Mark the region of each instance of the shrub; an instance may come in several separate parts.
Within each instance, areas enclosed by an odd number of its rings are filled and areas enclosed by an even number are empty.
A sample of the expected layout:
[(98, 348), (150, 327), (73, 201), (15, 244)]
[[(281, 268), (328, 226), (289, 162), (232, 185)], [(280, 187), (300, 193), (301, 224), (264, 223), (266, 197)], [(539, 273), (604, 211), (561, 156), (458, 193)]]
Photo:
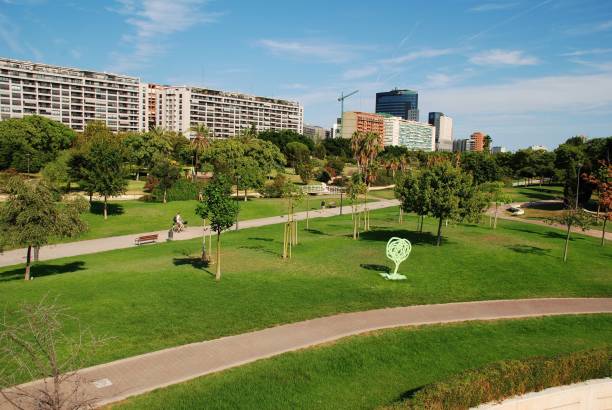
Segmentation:
[(261, 192), (263, 196), (270, 198), (279, 198), (282, 196), (283, 190), (287, 182), (287, 178), (282, 174), (278, 174), (270, 185), (266, 185)]
[[(189, 180), (185, 179), (178, 179), (167, 191), (167, 201), (171, 201), (192, 200), (198, 199), (198, 195), (201, 191), (204, 185), (200, 182), (193, 182)], [(156, 188), (153, 193), (157, 200), (161, 200), (163, 197), (163, 193), (160, 189)]]
[(466, 371), (447, 380), (428, 385), (419, 390), (409, 399), (389, 407), (389, 409), (465, 409), (492, 401), (500, 401), (510, 397), (557, 386), (567, 385), (592, 379), (612, 376), (612, 348), (604, 348), (573, 353), (555, 357), (538, 357), (521, 360), (509, 360), (497, 362), (480, 369)]

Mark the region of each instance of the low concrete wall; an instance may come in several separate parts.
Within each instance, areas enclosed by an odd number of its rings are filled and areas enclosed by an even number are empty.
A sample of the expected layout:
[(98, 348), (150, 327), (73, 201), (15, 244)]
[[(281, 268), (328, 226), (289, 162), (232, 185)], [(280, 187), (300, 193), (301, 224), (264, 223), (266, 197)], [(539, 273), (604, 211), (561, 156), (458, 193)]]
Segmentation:
[(538, 392), (531, 393), (514, 398), (509, 399), (497, 404), (487, 404), (477, 407), (478, 410), (490, 409), (501, 410), (550, 410), (554, 409), (573, 410), (607, 410), (612, 409), (612, 378), (604, 378), (570, 385), (551, 388)]

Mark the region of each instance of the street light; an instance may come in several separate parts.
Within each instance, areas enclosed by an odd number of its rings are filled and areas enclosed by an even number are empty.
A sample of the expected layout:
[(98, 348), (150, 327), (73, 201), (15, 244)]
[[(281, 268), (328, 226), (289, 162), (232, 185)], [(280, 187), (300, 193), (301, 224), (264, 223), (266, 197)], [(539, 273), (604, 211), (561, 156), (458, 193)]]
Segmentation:
[(578, 162), (577, 173), (577, 186), (576, 191), (575, 206), (576, 212), (578, 209), (579, 189), (580, 181), (580, 171), (583, 164), (579, 163)]

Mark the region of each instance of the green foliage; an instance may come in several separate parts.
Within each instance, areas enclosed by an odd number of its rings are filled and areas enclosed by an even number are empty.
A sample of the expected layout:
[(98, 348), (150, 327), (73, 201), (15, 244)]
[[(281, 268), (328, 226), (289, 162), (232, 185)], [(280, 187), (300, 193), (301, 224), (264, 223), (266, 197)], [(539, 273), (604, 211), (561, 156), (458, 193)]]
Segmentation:
[[(155, 189), (158, 190), (162, 197), (164, 204), (167, 200), (167, 191), (180, 179), (180, 168), (172, 161), (166, 158), (159, 157), (155, 159), (153, 168), (151, 170), (151, 175), (157, 179), (157, 185)], [(194, 199), (192, 197), (188, 199)]]
[(22, 173), (28, 171), (28, 162), (30, 172), (38, 172), (45, 164), (54, 160), (62, 150), (69, 149), (76, 137), (76, 133), (62, 123), (39, 116), (34, 115), (21, 118), (13, 118), (0, 121), (0, 170), (14, 168)]
[(315, 165), (312, 160), (307, 159), (296, 164), (295, 169), (296, 173), (299, 175), (303, 183), (306, 184), (314, 177), (314, 169)]
[(275, 145), (267, 141), (263, 141), (259, 139), (252, 139), (246, 140), (235, 138), (230, 139), (217, 140), (204, 152), (203, 159), (207, 162), (213, 165), (213, 168), (216, 173), (222, 173), (230, 176), (231, 180), (235, 180), (236, 173), (240, 167), (251, 167), (253, 163), (245, 159), (246, 158), (256, 162), (261, 174), (266, 175), (275, 169), (279, 169), (285, 164), (285, 158)]
[(302, 163), (310, 159), (310, 150), (307, 145), (300, 142), (290, 142), (285, 148), (287, 158), (290, 162), (291, 166), (295, 168), (297, 164)]
[(336, 138), (332, 139), (326, 139), (321, 142), (325, 148), (327, 156), (333, 156), (342, 158), (346, 160), (350, 160), (352, 158), (352, 154), (350, 142), (350, 139), (340, 138)]
[(71, 158), (69, 151), (64, 151), (54, 160), (46, 164), (42, 170), (42, 176), (54, 190), (59, 191), (61, 183), (69, 182), (70, 178), (69, 171), (69, 162)]
[(115, 196), (124, 193), (127, 186), (126, 178), (127, 174), (124, 163), (126, 158), (126, 153), (123, 145), (119, 138), (111, 133), (104, 124), (95, 122), (87, 124), (86, 133), (92, 133), (86, 146), (81, 167), (78, 173), (81, 178), (80, 182), (85, 189), (91, 192), (96, 192), (105, 197)]
[(167, 191), (167, 201), (177, 201), (196, 200), (202, 190), (204, 185), (198, 182), (193, 182), (187, 179), (179, 178)]
[(333, 170), (335, 174), (334, 176), (340, 175), (343, 173), (345, 166), (346, 163), (344, 159), (339, 157), (333, 157), (328, 159), (325, 168), (329, 168)]
[(283, 189), (288, 181), (287, 177), (283, 174), (277, 174), (271, 184), (264, 186), (261, 192), (265, 197), (270, 198), (278, 198), (282, 197), (283, 193)]
[(196, 214), (202, 218), (210, 221), (211, 228), (219, 234), (233, 225), (239, 210), (237, 203), (231, 196), (231, 182), (225, 176), (219, 175), (204, 187), (203, 194), (203, 201), (199, 203), (196, 208)]
[(288, 156), (286, 148), (289, 143), (296, 142), (302, 143), (308, 147), (309, 151), (313, 150), (315, 146), (313, 141), (309, 138), (292, 130), (267, 130), (259, 133), (258, 138), (262, 140), (270, 142), (277, 146), (284, 155)]
[(236, 171), (236, 179), (239, 190), (249, 190), (247, 189), (259, 190), (264, 186), (266, 175), (257, 161), (251, 157), (245, 156), (240, 162)]
[(123, 143), (126, 148), (126, 152), (127, 158), (130, 163), (138, 168), (143, 168), (149, 170), (153, 167), (155, 157), (166, 157), (172, 155), (172, 147), (169, 140), (164, 134), (148, 133), (128, 133), (123, 138)]
[(509, 360), (497, 362), (480, 369), (466, 371), (447, 380), (429, 385), (416, 392), (412, 398), (393, 408), (418, 409), (458, 409), (471, 408), (485, 403), (503, 400), (510, 397), (543, 390), (552, 387), (567, 385), (593, 379), (608, 377), (612, 375), (612, 349), (605, 348), (578, 352), (552, 357), (539, 357), (522, 360)]
[(501, 179), (502, 175), (496, 161), (488, 153), (474, 152), (467, 152), (461, 154), (461, 167), (464, 171), (472, 174), (473, 179), (475, 184), (481, 184), (487, 182), (496, 181)]

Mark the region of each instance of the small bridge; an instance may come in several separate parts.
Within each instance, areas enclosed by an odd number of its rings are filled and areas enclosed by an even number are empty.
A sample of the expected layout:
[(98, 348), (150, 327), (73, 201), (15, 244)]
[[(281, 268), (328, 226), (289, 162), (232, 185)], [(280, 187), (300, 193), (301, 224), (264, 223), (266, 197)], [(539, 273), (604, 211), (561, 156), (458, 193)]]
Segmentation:
[(338, 194), (338, 195), (345, 192), (345, 187), (331, 186), (324, 183), (319, 183), (321, 184), (316, 184), (306, 185), (302, 187), (302, 191), (306, 194), (323, 195)]

